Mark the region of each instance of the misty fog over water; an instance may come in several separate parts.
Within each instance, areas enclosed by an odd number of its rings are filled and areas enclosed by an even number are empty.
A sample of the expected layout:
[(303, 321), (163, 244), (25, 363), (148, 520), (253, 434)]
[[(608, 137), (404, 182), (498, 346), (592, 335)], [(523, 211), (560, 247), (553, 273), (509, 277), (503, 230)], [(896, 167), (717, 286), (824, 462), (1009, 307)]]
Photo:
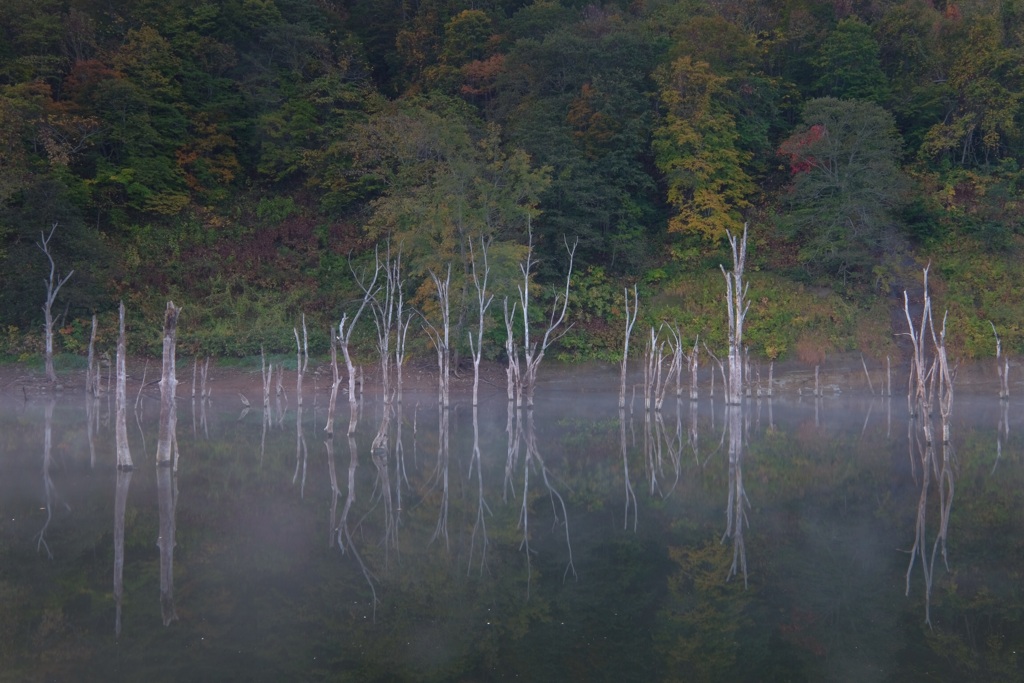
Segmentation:
[(598, 680), (1016, 680), (1024, 644), (1021, 572), (1024, 566), (1024, 436), (1021, 400), (961, 394), (948, 421), (949, 441), (908, 414), (906, 397), (847, 392), (816, 397), (788, 392), (727, 408), (720, 397), (667, 397), (660, 411), (646, 411), (639, 395), (618, 410), (614, 379), (564, 377), (539, 387), (534, 409), (510, 407), (500, 395), (489, 396), (476, 410), (459, 397), (443, 412), (433, 392), (408, 392), (389, 407), (370, 394), (359, 404), (351, 437), (348, 403), (340, 401), (333, 438), (324, 434), (325, 401), (281, 396), (247, 411), (231, 397), (177, 402), (178, 470), (154, 465), (158, 404), (144, 397), (128, 424), (134, 471), (117, 471), (110, 401), (74, 396), (0, 399), (0, 540), (1, 680)]

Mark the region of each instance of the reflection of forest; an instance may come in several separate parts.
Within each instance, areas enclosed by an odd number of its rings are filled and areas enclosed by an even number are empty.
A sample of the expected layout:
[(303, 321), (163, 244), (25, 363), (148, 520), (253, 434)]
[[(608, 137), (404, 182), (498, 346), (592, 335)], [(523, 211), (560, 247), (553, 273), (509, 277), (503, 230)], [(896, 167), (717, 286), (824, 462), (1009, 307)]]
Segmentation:
[[(368, 401), (341, 412), (333, 438), (323, 436), (324, 407), (307, 398), (298, 423), (294, 402), (269, 421), (254, 412), (239, 422), (234, 406), (204, 406), (206, 423), (179, 428), (179, 473), (140, 457), (131, 478), (115, 472), (112, 408), (100, 400), (86, 419), (80, 403), (28, 404), (0, 412), (0, 511), (8, 522), (0, 545), (1, 653), (15, 676), (59, 678), (86, 668), (98, 677), (115, 672), (226, 672), (258, 678), (319, 678), (340, 670), (359, 680), (521, 677), (525, 679), (862, 680), (938, 669), (940, 681), (1014, 673), (1024, 632), (1018, 579), (1024, 495), (1022, 446), (1003, 409), (957, 414), (948, 453), (940, 438), (925, 450), (921, 429), (899, 430), (901, 402), (827, 399), (804, 403), (749, 401), (739, 409), (669, 398), (659, 413), (618, 411), (614, 396), (539, 397), (532, 412), (489, 403), (438, 410), (435, 396), (411, 396), (387, 406)], [(156, 441), (157, 404), (145, 401), (129, 436), (137, 454)], [(153, 541), (170, 533), (173, 524), (174, 563)]]

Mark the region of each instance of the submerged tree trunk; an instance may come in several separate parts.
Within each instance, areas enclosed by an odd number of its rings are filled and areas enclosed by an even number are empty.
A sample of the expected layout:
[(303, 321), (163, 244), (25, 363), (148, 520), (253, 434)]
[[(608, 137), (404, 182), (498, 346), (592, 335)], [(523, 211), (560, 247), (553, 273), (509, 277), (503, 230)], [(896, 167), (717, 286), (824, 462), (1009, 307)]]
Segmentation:
[(133, 465), (128, 444), (126, 421), (126, 362), (125, 309), (122, 301), (119, 306), (119, 333), (116, 354), (116, 373), (115, 412), (116, 410), (115, 426), (117, 461), (117, 468), (122, 469), (131, 469)]
[(114, 560), (113, 593), (115, 600), (115, 636), (119, 636), (121, 632), (121, 612), (123, 592), (123, 581), (125, 518), (126, 506), (132, 475), (131, 470), (118, 470), (116, 477), (115, 500), (114, 512), (115, 516), (114, 525)]
[(578, 245), (578, 238), (571, 247), (566, 243), (569, 260), (564, 291), (555, 295), (547, 327), (541, 341), (531, 345), (529, 335), (529, 316), (528, 312), (530, 276), (533, 264), (532, 253), (532, 234), (526, 262), (519, 265), (525, 282), (519, 288), (520, 301), (524, 328), (524, 368), (521, 377), (521, 384), (523, 399), (527, 407), (533, 407), (533, 398), (539, 366), (551, 344), (563, 336), (569, 328), (561, 329), (566, 315), (570, 290), (575, 251)]
[(331, 341), (330, 347), (332, 374), (332, 386), (329, 401), (326, 422), (324, 429), (328, 436), (332, 436), (337, 395), (340, 384), (340, 378), (337, 361), (337, 357), (335, 339), (333, 333), (330, 333)]
[(477, 296), (477, 306), (479, 315), (476, 333), (476, 343), (474, 343), (472, 332), (468, 334), (474, 369), (472, 404), (474, 408), (478, 405), (479, 384), (483, 337), (487, 311), (493, 299), (493, 295), (487, 295), (487, 288), (490, 269), (488, 261), (488, 248), (489, 242), (481, 238), (481, 251), (483, 259), (483, 271), (482, 278), (478, 273), (475, 254), (471, 240), (469, 241), (471, 262), (471, 272)]
[(56, 229), (58, 224), (54, 223), (48, 235), (41, 233), (41, 241), (36, 244), (47, 258), (50, 266), (49, 275), (44, 284), (46, 291), (46, 298), (43, 305), (45, 338), (45, 370), (48, 381), (54, 384), (57, 380), (53, 363), (53, 333), (54, 321), (52, 313), (52, 307), (61, 288), (75, 272), (70, 270), (62, 279), (57, 273), (55, 262), (49, 248), (49, 243)]
[(639, 308), (637, 290), (636, 284), (633, 287), (633, 300), (634, 304), (631, 312), (630, 309), (630, 293), (628, 288), (624, 288), (625, 320), (625, 332), (622, 358), (620, 372), (620, 389), (618, 407), (623, 410), (625, 406), (625, 399), (627, 375), (627, 365), (631, 332), (635, 324)]
[(744, 373), (743, 350), (743, 328), (745, 316), (749, 307), (746, 297), (748, 286), (743, 283), (743, 273), (745, 265), (747, 238), (747, 226), (745, 225), (742, 237), (739, 243), (734, 235), (728, 233), (733, 259), (733, 270), (727, 273), (722, 265), (721, 267), (727, 286), (728, 340), (728, 374), (726, 390), (726, 404), (737, 405), (742, 402)]
[[(165, 313), (164, 328), (162, 372), (160, 383), (161, 391), (161, 405), (157, 454), (157, 465), (170, 466), (174, 447), (176, 420), (175, 396), (176, 392), (175, 362), (176, 328), (180, 310), (172, 301), (168, 301)], [(176, 458), (174, 464), (176, 470)]]
[(505, 348), (508, 364), (506, 369), (507, 375), (507, 397), (509, 402), (515, 401), (517, 408), (521, 403), (520, 373), (518, 352), (514, 339), (514, 320), (517, 303), (514, 302), (511, 312), (508, 307), (508, 300), (506, 296), (503, 301), (503, 312), (506, 331)]
[(99, 382), (99, 375), (98, 364), (95, 358), (95, 343), (97, 332), (97, 315), (93, 313), (91, 324), (91, 330), (90, 339), (88, 347), (88, 364), (86, 380), (86, 392), (94, 397), (98, 396), (100, 391)]
[(451, 268), (449, 263), (446, 278), (443, 282), (437, 275), (431, 272), (430, 276), (435, 285), (440, 310), (442, 318), (440, 330), (429, 326), (429, 333), (435, 346), (438, 355), (439, 377), (439, 402), (446, 409), (449, 405), (450, 355), (450, 284)]

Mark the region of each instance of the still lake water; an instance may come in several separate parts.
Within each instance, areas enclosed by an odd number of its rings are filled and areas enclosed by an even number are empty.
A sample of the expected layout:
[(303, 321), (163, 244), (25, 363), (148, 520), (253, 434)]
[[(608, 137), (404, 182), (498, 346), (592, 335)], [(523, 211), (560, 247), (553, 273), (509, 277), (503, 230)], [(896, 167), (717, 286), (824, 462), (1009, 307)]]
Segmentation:
[[(76, 397), (0, 399), (0, 681), (326, 680), (409, 681), (1021, 681), (1024, 658), (1024, 405), (977, 396), (957, 396), (948, 443), (927, 447), (920, 424), (908, 418), (906, 399), (859, 396), (761, 399), (727, 413), (719, 397), (692, 402), (668, 397), (660, 414), (648, 417), (639, 401), (620, 414), (614, 378), (607, 383), (563, 382), (540, 386), (534, 410), (510, 411), (501, 396), (489, 396), (475, 413), (462, 397), (443, 413), (432, 393), (408, 393), (393, 416), (370, 395), (362, 403), (354, 436), (348, 439), (349, 409), (341, 399), (334, 438), (324, 441), (325, 398), (308, 395), (299, 417), (294, 400), (240, 415), (237, 399), (218, 398), (206, 407), (179, 400), (177, 473), (154, 466), (158, 402), (144, 399), (138, 419), (129, 414), (129, 438), (136, 467), (130, 474), (116, 471), (112, 403)], [(384, 419), (385, 441), (372, 448)]]

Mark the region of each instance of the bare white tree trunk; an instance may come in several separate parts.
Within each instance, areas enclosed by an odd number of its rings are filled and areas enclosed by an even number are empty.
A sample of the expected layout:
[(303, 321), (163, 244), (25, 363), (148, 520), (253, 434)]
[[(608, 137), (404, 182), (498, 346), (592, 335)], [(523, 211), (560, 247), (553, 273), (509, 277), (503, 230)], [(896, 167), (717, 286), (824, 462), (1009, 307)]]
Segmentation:
[(55, 384), (57, 380), (53, 364), (53, 333), (54, 321), (52, 313), (52, 306), (61, 288), (73, 274), (73, 270), (69, 271), (63, 278), (59, 277), (54, 260), (49, 248), (49, 244), (58, 224), (54, 223), (48, 236), (41, 232), (41, 241), (36, 244), (47, 258), (50, 265), (49, 276), (44, 282), (46, 293), (46, 298), (43, 305), (45, 338), (45, 369), (48, 381)]
[(469, 331), (469, 340), (474, 369), (472, 404), (474, 408), (478, 405), (479, 384), (483, 337), (487, 310), (492, 302), (493, 295), (487, 295), (487, 285), (490, 272), (487, 253), (489, 241), (481, 237), (481, 252), (483, 260), (483, 269), (482, 278), (478, 272), (472, 240), (469, 240), (472, 278), (476, 289), (478, 309), (478, 323), (476, 333), (476, 342), (474, 346), (473, 334)]
[(117, 467), (124, 470), (133, 468), (133, 464), (128, 443), (126, 421), (126, 350), (125, 327), (125, 309), (122, 301), (119, 306), (119, 333), (116, 354), (116, 369), (117, 377), (116, 382), (115, 405), (116, 416), (115, 425), (117, 460)]
[(375, 290), (370, 302), (378, 339), (377, 345), (380, 362), (380, 380), (384, 403), (389, 405), (393, 399), (391, 380), (392, 361), (391, 350), (391, 336), (395, 321), (396, 302), (402, 285), (401, 277), (401, 252), (392, 260), (390, 249), (390, 242), (388, 242), (384, 263), (380, 262), (379, 253), (375, 251), (375, 271), (382, 271), (386, 277), (383, 285)]
[(98, 396), (100, 391), (99, 382), (100, 379), (98, 365), (96, 361), (94, 349), (97, 331), (97, 316), (93, 313), (92, 320), (90, 339), (88, 347), (88, 364), (86, 380), (86, 393), (94, 397)]
[[(371, 278), (359, 277), (353, 272), (357, 284), (364, 293), (358, 309), (350, 321), (346, 312), (339, 323), (338, 341), (345, 361), (348, 380), (348, 401), (353, 407), (358, 399), (356, 387), (356, 369), (351, 358), (349, 347), (353, 330), (363, 312), (375, 297), (378, 290), (377, 283), (381, 269), (379, 259), (375, 259), (375, 268)], [(349, 421), (349, 434), (354, 433), (356, 421)]]
[(329, 436), (333, 436), (333, 426), (337, 395), (341, 380), (338, 368), (337, 360), (336, 343), (333, 333), (330, 333), (331, 341), (330, 347), (332, 374), (333, 381), (329, 401), (326, 422), (324, 430)]
[(937, 334), (933, 324), (930, 325), (932, 337), (936, 355), (938, 391), (938, 399), (941, 417), (942, 439), (944, 444), (948, 444), (950, 439), (949, 422), (951, 416), (953, 400), (953, 372), (949, 365), (945, 342), (946, 342), (946, 323), (949, 312), (945, 312), (943, 319), (941, 329)]
[(683, 353), (682, 336), (678, 328), (669, 328), (671, 336), (669, 343), (671, 350), (672, 360), (666, 381), (666, 387), (669, 377), (674, 383), (677, 402), (681, 398), (682, 394), (682, 373), (687, 354)]
[(208, 386), (209, 355), (205, 359), (201, 372), (201, 390), (200, 395), (203, 405), (210, 396), (213, 389)]
[[(689, 357), (690, 383), (690, 401), (697, 401), (699, 397), (698, 388), (699, 338), (699, 334), (695, 339), (694, 346)], [(712, 377), (713, 379), (713, 370)]]
[(618, 407), (623, 410), (625, 406), (626, 380), (627, 380), (627, 365), (629, 350), (629, 345), (631, 333), (636, 321), (639, 307), (638, 301), (637, 288), (634, 283), (633, 290), (633, 308), (631, 313), (630, 306), (630, 293), (628, 288), (624, 288), (625, 320), (625, 332), (623, 352), (620, 373), (620, 390)]
[(930, 264), (923, 269), (924, 299), (920, 326), (916, 330), (909, 308), (909, 294), (904, 290), (904, 310), (908, 325), (908, 334), (911, 339), (913, 350), (911, 369), (908, 379), (908, 406), (911, 416), (916, 415), (918, 408), (923, 409), (926, 415), (930, 410), (928, 403), (928, 394), (926, 387), (928, 374), (926, 368), (924, 345), (924, 335), (930, 322), (931, 314), (931, 302), (928, 290), (928, 275)]
[(744, 373), (743, 352), (743, 328), (745, 316), (749, 307), (746, 297), (748, 286), (743, 281), (743, 273), (745, 264), (747, 240), (747, 227), (745, 224), (742, 239), (738, 241), (734, 235), (727, 233), (733, 256), (733, 270), (727, 273), (722, 265), (721, 267), (727, 286), (728, 338), (728, 367), (729, 373), (726, 389), (726, 404), (737, 405), (742, 402)]
[(265, 413), (269, 412), (270, 406), (270, 391), (272, 383), (273, 366), (272, 363), (268, 366), (266, 362), (264, 350), (261, 344), (261, 373), (263, 393), (263, 403)]
[(503, 301), (503, 312), (506, 331), (505, 349), (508, 361), (507, 372), (507, 397), (509, 402), (515, 401), (517, 407), (521, 405), (521, 388), (520, 377), (519, 356), (514, 339), (514, 319), (518, 303), (514, 302), (511, 312), (508, 307), (508, 300), (506, 296)]
[(400, 284), (397, 290), (396, 309), (396, 333), (394, 354), (396, 377), (395, 389), (396, 401), (401, 404), (403, 388), (403, 367), (405, 358), (407, 333), (414, 314), (413, 310), (405, 310), (403, 288)]
[(532, 232), (526, 261), (519, 266), (523, 276), (523, 283), (519, 288), (520, 302), (524, 327), (524, 369), (521, 378), (523, 398), (527, 407), (532, 407), (538, 368), (548, 348), (568, 331), (569, 327), (562, 329), (567, 309), (575, 251), (578, 245), (578, 238), (571, 247), (565, 243), (569, 258), (568, 268), (564, 293), (556, 294), (546, 330), (540, 343), (531, 344), (529, 336), (529, 319), (528, 315), (530, 274), (534, 263), (532, 256)]
[(298, 329), (293, 327), (293, 332), (295, 337), (297, 348), (297, 372), (296, 385), (297, 403), (300, 408), (303, 403), (303, 377), (308, 365), (308, 340), (306, 323), (304, 313), (302, 316), (302, 337), (300, 341)]
[[(172, 449), (176, 451), (175, 444), (176, 411), (175, 398), (177, 380), (175, 374), (176, 328), (180, 310), (172, 301), (168, 301), (165, 313), (164, 328), (162, 372), (160, 383), (161, 393), (161, 405), (159, 431), (156, 460), (158, 465), (171, 466)], [(177, 462), (172, 463), (176, 470)]]
[(450, 285), (451, 267), (449, 263), (447, 270), (446, 278), (443, 282), (436, 274), (431, 271), (430, 276), (435, 285), (441, 314), (441, 330), (436, 329), (428, 323), (427, 330), (437, 350), (439, 370), (439, 402), (446, 409), (449, 405), (450, 353), (449, 339), (450, 329)]
[(1009, 395), (1008, 375), (1009, 373), (1008, 356), (1002, 356), (1001, 349), (1001, 341), (994, 324), (990, 321), (996, 343), (996, 363), (997, 371), (1000, 383), (999, 396), (1001, 400), (1009, 400)]

